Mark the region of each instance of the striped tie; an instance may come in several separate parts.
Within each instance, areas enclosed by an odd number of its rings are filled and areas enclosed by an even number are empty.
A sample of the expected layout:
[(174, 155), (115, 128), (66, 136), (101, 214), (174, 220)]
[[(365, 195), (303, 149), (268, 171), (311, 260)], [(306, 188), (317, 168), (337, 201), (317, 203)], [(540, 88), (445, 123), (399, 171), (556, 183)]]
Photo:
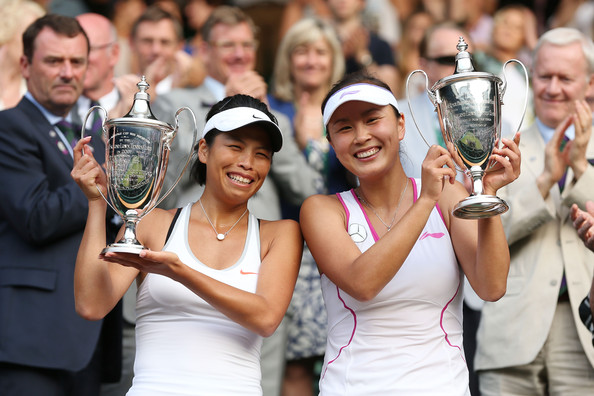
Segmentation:
[(64, 135), (67, 140), (72, 148), (77, 144), (80, 131), (80, 127), (78, 127), (67, 121), (64, 119), (55, 124)]
[[(97, 109), (95, 109), (93, 113), (91, 128), (90, 130), (91, 134), (101, 136), (102, 132), (102, 122), (101, 113), (102, 112)], [(90, 107), (97, 106), (101, 105), (96, 101), (92, 101)]]

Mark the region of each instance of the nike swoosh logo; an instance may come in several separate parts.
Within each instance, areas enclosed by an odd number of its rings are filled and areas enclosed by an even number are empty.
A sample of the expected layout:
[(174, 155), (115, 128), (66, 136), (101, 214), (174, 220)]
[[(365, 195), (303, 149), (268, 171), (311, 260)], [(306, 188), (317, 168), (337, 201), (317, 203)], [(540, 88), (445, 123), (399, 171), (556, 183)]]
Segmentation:
[(243, 271), (241, 268), (240, 270), (240, 274), (245, 275), (258, 275), (258, 272), (249, 272)]
[(253, 114), (252, 116), (253, 118), (262, 120), (264, 118), (258, 117), (257, 116)]
[(353, 90), (355, 91), (351, 91), (343, 92), (345, 93), (341, 94), (340, 99), (341, 99), (345, 96), (355, 94), (359, 92), (361, 90)]
[(444, 235), (444, 233), (432, 233), (424, 232), (419, 239), (420, 240), (430, 237), (438, 239), (443, 237)]

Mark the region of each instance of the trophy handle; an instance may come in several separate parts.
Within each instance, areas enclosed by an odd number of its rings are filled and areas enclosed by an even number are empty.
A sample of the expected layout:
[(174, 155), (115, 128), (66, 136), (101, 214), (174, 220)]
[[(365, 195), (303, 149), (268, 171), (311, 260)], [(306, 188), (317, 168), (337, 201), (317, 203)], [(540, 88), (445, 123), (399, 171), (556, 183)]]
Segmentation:
[(507, 81), (506, 68), (509, 63), (516, 63), (521, 66), (523, 71), (526, 84), (523, 109), (521, 118), (518, 127), (513, 131), (515, 132), (519, 131), (522, 125), (524, 119), (528, 101), (529, 79), (527, 71), (523, 63), (516, 59), (510, 59), (504, 63), (502, 69), (503, 75), (501, 88), (500, 93), (500, 99), (503, 104), (503, 96), (506, 90), (507, 86)]
[[(190, 152), (183, 168), (173, 184), (163, 195), (156, 203), (153, 208), (158, 206), (172, 191), (176, 186), (181, 179), (195, 153), (195, 147), (197, 139), (197, 124), (195, 115), (193, 111), (188, 107), (181, 107), (175, 114), (175, 125), (172, 140), (177, 134), (179, 123), (179, 114), (185, 110), (189, 111), (194, 125), (193, 139)], [(167, 149), (170, 149), (169, 146), (170, 141), (165, 144), (167, 144)]]
[(427, 140), (424, 136), (416, 120), (413, 109), (411, 105), (410, 97), (409, 88), (410, 81), (412, 76), (417, 73), (422, 73), (425, 78), (425, 89), (429, 98), (435, 107), (437, 98), (435, 96), (428, 86), (429, 83), (427, 74), (421, 69), (418, 69), (411, 72), (408, 77), (406, 83), (406, 93), (409, 110), (413, 121), (415, 126), (421, 137), (427, 146), (427, 147), (431, 147)]
[[(101, 128), (104, 133), (104, 129), (105, 121), (108, 116), (107, 110), (99, 105), (95, 105), (90, 108), (87, 113), (82, 124), (81, 131), (81, 139), (85, 137), (85, 132), (87, 123), (90, 116), (95, 110), (100, 110), (103, 112), (102, 123)], [(114, 207), (110, 201), (104, 194), (98, 186), (96, 186), (99, 193), (104, 200), (111, 208), (114, 212), (119, 214), (120, 212)], [(84, 156), (84, 149), (83, 154)]]

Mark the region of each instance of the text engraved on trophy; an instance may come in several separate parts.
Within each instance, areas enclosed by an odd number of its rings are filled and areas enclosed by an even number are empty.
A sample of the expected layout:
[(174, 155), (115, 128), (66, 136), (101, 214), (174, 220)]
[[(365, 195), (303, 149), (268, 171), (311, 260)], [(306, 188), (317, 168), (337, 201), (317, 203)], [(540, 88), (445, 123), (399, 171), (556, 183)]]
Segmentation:
[(116, 205), (125, 210), (132, 208), (141, 208), (149, 202), (154, 186), (155, 174), (158, 164), (160, 145), (158, 140), (143, 128), (139, 127), (121, 128), (112, 135), (111, 149), (112, 171), (112, 182), (118, 197)]

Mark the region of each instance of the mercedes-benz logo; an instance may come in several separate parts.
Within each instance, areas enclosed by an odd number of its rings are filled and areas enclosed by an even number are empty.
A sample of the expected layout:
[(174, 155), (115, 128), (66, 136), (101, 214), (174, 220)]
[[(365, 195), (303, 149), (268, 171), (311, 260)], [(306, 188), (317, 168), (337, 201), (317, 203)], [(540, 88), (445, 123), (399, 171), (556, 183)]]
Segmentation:
[(348, 232), (352, 240), (356, 243), (360, 243), (366, 240), (367, 236), (367, 231), (363, 225), (357, 223), (353, 223), (349, 225), (349, 227)]

